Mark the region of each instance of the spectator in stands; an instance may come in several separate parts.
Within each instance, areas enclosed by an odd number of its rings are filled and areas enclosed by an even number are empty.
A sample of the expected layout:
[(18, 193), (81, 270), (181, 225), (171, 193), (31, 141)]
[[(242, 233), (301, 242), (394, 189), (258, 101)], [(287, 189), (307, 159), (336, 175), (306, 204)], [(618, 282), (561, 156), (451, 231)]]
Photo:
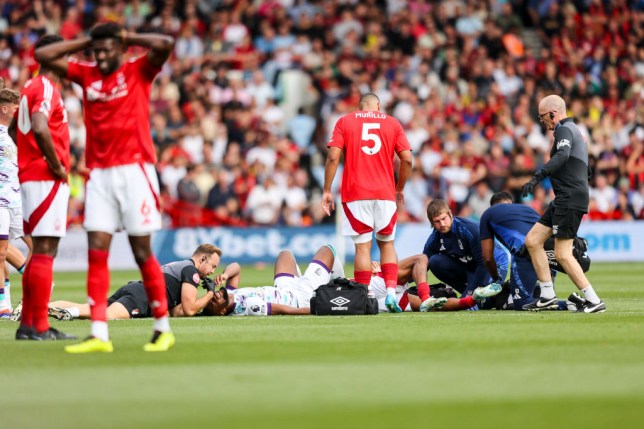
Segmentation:
[(263, 180), (253, 187), (248, 196), (246, 203), (246, 211), (251, 221), (258, 225), (268, 225), (275, 224), (278, 220), (280, 211), (284, 198), (283, 190), (277, 187), (272, 177), (268, 174)]
[(194, 204), (198, 204), (201, 197), (200, 192), (196, 183), (197, 178), (203, 168), (202, 164), (194, 165), (196, 164), (191, 164), (186, 167), (186, 174), (179, 181), (177, 185), (177, 196), (178, 200), (188, 203)]
[[(132, 32), (157, 31), (177, 37), (176, 51), (152, 86), (151, 119), (153, 138), (161, 158), (158, 168), (170, 207), (176, 199), (176, 186), (184, 175), (185, 159), (175, 164), (166, 151), (183, 144), (193, 163), (227, 168), (234, 176), (241, 208), (262, 167), (255, 172), (255, 161), (243, 163), (253, 148), (272, 137), (288, 135), (299, 149), (295, 160), (288, 151), (289, 163), (304, 168), (312, 178), (319, 171), (326, 141), (336, 121), (362, 92), (377, 91), (384, 111), (400, 118), (422, 169), (417, 181), (407, 185), (426, 189), (428, 198), (447, 197), (448, 187), (437, 186), (441, 171), (436, 165), (449, 168), (448, 153), (465, 151), (470, 143), (480, 157), (483, 153), (485, 179), (493, 190), (517, 189), (546, 159), (549, 137), (536, 118), (536, 101), (547, 92), (565, 96), (582, 132), (586, 132), (598, 175), (605, 175), (609, 186), (617, 186), (621, 178), (628, 178), (628, 190), (619, 190), (630, 201), (641, 199), (640, 184), (644, 181), (643, 124), (644, 49), (639, 47), (644, 36), (636, 6), (626, 2), (585, 2), (528, 1), (525, 9), (516, 2), (427, 1), (338, 3), (301, 0), (286, 8), (280, 1), (259, 2), (257, 7), (242, 9), (243, 3), (183, 2), (123, 1), (99, 2), (60, 2), (35, 0), (18, 8), (10, 1), (0, 13), (0, 76), (19, 88), (37, 67), (32, 58), (33, 43), (42, 32), (63, 34), (67, 38), (83, 36), (94, 23), (107, 19), (121, 20)], [(81, 93), (67, 84), (61, 89), (68, 112), (72, 145), (79, 173), (84, 175), (84, 152)], [(552, 197), (548, 190), (538, 193), (529, 205), (545, 207)], [(470, 183), (463, 184), (467, 194), (478, 180), (476, 170), (459, 162), (458, 167), (470, 171)], [(318, 180), (307, 183), (307, 196), (320, 188)], [(267, 144), (281, 158), (275, 139)], [(281, 71), (300, 70), (299, 78)], [(321, 100), (308, 97), (312, 87)], [(206, 203), (206, 191), (200, 201)], [(304, 107), (306, 115), (297, 114)]]

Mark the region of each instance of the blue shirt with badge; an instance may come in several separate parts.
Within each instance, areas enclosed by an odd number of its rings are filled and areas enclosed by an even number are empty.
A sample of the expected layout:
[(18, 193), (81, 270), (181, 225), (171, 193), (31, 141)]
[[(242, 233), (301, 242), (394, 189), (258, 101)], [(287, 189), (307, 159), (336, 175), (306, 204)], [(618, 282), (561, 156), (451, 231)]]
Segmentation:
[(497, 238), (496, 239), (511, 252), (514, 256), (524, 244), (526, 236), (535, 224), (539, 221), (540, 217), (535, 210), (528, 206), (520, 204), (513, 204), (501, 203), (488, 208), (481, 217), (480, 222), (480, 240)]
[[(435, 229), (426, 242), (422, 252), (429, 258), (434, 255), (439, 254), (445, 255), (463, 264), (466, 270), (474, 273), (471, 284), (467, 285), (469, 289), (487, 284), (489, 275), (483, 259), (480, 239), (479, 226), (476, 222), (460, 217), (454, 217), (452, 227), (448, 233), (444, 234)], [(508, 267), (508, 259), (504, 250), (497, 244), (495, 244), (494, 257), (499, 267)]]

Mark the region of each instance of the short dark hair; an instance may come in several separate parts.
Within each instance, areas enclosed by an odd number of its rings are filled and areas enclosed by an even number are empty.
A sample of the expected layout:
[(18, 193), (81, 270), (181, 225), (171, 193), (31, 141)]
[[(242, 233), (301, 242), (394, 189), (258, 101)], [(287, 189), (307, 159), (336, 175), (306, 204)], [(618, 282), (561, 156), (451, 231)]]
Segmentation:
[(123, 27), (119, 24), (115, 22), (109, 22), (97, 23), (89, 32), (90, 37), (93, 41), (112, 38), (120, 40), (121, 34)]
[(35, 45), (35, 49), (54, 43), (56, 43), (65, 40), (60, 35), (48, 34), (39, 38)]
[(380, 103), (380, 101), (378, 97), (375, 93), (369, 92), (370, 93), (363, 94), (360, 99), (359, 103), (360, 109), (364, 108), (366, 104), (376, 103)]
[(506, 201), (510, 201), (510, 204), (514, 202), (513, 196), (508, 192), (504, 191), (501, 191), (494, 194), (493, 195), (490, 200), (490, 205), (492, 206), (501, 202)]

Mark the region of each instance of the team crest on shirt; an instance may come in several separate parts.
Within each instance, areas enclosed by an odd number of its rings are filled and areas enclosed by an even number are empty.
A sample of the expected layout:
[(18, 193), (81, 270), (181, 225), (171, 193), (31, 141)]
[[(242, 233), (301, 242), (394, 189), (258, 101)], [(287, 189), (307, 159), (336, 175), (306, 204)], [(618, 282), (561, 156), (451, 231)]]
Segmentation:
[(443, 239), (440, 240), (441, 245), (439, 251), (445, 251), (446, 249), (444, 245)]
[(132, 318), (133, 317), (137, 317), (135, 316), (139, 315), (139, 309), (133, 309), (131, 313)]
[(557, 144), (557, 150), (565, 146), (571, 147), (571, 144), (569, 140), (567, 139), (561, 139)]
[(200, 281), (200, 277), (198, 273), (194, 273), (192, 279), (194, 283), (198, 284)]
[(459, 248), (462, 250), (464, 250), (464, 247), (460, 239), (458, 241)]

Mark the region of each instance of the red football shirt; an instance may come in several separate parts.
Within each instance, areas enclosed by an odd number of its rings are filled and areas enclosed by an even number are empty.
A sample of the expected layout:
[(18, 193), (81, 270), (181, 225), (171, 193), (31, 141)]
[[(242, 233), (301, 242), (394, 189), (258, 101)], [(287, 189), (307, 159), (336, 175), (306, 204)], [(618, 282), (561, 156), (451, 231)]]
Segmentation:
[(62, 98), (56, 86), (46, 77), (40, 75), (27, 81), (23, 89), (17, 115), (17, 135), (19, 178), (20, 183), (31, 181), (60, 180), (50, 169), (45, 161), (43, 154), (37, 144), (32, 128), (31, 115), (37, 112), (43, 113), (48, 119), (49, 129), (55, 151), (62, 165), (69, 171), (70, 167), (70, 142), (67, 117)]
[(87, 136), (86, 153), (86, 163), (89, 168), (104, 168), (135, 163), (155, 163), (156, 157), (149, 124), (149, 103), (152, 81), (161, 69), (149, 63), (147, 55), (127, 61), (115, 72), (106, 76), (101, 73), (95, 63), (87, 63), (70, 59), (68, 69), (67, 78), (82, 86), (84, 93), (84, 113)]
[(411, 150), (409, 143), (399, 122), (394, 118), (383, 113), (372, 111), (356, 111), (340, 118), (335, 126), (332, 137), (327, 145), (342, 148), (345, 159), (341, 192), (342, 202), (349, 202), (359, 200), (388, 200), (395, 201), (394, 160), (394, 154), (406, 150)]

